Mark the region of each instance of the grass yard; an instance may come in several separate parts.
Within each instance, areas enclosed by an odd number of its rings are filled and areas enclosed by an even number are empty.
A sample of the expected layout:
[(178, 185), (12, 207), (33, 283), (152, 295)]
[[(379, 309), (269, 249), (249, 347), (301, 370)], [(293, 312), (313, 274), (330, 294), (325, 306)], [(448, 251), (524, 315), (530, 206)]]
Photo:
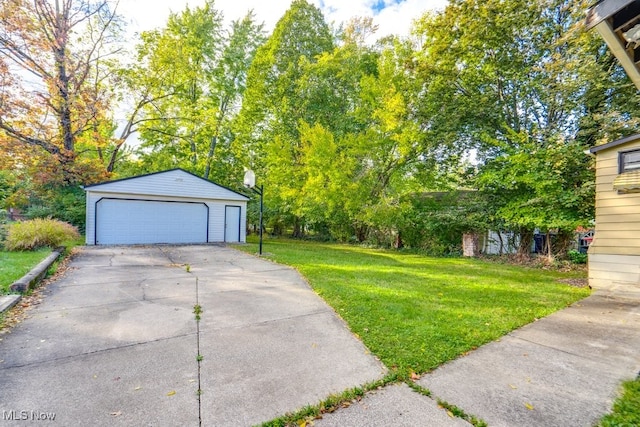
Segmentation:
[(35, 251), (14, 252), (0, 251), (0, 294), (4, 294), (8, 293), (9, 287), (13, 282), (27, 273), (41, 261), (47, 257), (52, 252), (50, 248), (45, 248)]
[(613, 412), (603, 417), (597, 427), (613, 427), (640, 426), (640, 379), (626, 382), (622, 385), (622, 395), (614, 403)]
[[(433, 258), (413, 253), (360, 248), (356, 246), (287, 240), (267, 240), (264, 249), (267, 257), (277, 262), (295, 267), (308, 279), (311, 285), (342, 317), (375, 355), (401, 376), (407, 375), (411, 372), (422, 373), (432, 370), (441, 364), (490, 341), (497, 339), (512, 330), (547, 315), (589, 295), (589, 289), (572, 287), (557, 281), (564, 278), (575, 278), (584, 273), (565, 273), (498, 264), (481, 260), (457, 258)], [(238, 247), (249, 253), (257, 253), (257, 245), (251, 244)]]

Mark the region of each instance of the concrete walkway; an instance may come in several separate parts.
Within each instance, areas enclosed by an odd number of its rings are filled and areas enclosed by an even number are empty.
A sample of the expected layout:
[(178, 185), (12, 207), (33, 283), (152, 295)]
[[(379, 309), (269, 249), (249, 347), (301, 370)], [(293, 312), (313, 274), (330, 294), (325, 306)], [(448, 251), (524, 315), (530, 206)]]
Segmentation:
[[(596, 291), (589, 297), (566, 309), (517, 330), (500, 339), (445, 365), (422, 377), (417, 383), (431, 392), (433, 399), (440, 399), (465, 411), (487, 422), (489, 426), (520, 427), (589, 427), (610, 411), (622, 381), (633, 379), (640, 373), (640, 287), (619, 288)], [(421, 413), (423, 406), (436, 403), (432, 399), (412, 396), (409, 388), (405, 386), (386, 396), (387, 390), (371, 395), (347, 408), (325, 416), (315, 427), (367, 425), (372, 426), (396, 425), (407, 426), (415, 425), (458, 426), (461, 420), (425, 418)], [(399, 394), (405, 396), (397, 404)]]
[[(54, 414), (58, 425), (198, 425), (197, 402), (196, 325), (192, 311), (196, 301), (195, 282), (198, 277), (198, 300), (204, 311), (201, 324), (203, 426), (246, 426), (260, 423), (317, 402), (331, 395), (384, 377), (386, 370), (294, 270), (229, 249), (215, 246), (98, 247), (82, 249), (65, 276), (47, 288), (45, 300), (12, 333), (0, 336), (0, 425), (43, 425), (36, 419)], [(640, 368), (640, 288), (600, 290), (571, 307), (533, 323), (441, 367), (417, 381), (432, 392), (432, 399), (418, 394), (404, 384), (391, 385), (367, 394), (363, 399), (314, 421), (314, 426), (470, 426), (466, 421), (453, 417), (435, 403), (439, 398), (495, 426), (591, 426), (600, 416), (609, 411), (621, 381), (635, 378)]]
[(570, 307), (515, 331), (496, 342), (491, 343), (464, 357), (442, 366), (420, 380), (419, 384), (431, 390), (434, 395), (484, 420), (491, 426), (564, 426), (591, 426), (603, 415), (610, 411), (622, 381), (636, 378), (640, 370), (640, 289), (629, 288), (625, 293), (617, 290), (600, 290)]

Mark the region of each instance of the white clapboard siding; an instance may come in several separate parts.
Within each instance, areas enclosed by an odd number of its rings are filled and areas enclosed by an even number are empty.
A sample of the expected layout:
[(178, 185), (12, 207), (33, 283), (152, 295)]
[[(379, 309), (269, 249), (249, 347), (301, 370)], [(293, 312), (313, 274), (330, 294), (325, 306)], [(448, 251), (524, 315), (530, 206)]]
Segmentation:
[(126, 194), (166, 196), (187, 198), (229, 200), (247, 201), (247, 197), (217, 184), (203, 179), (181, 169), (173, 170), (108, 182), (84, 187), (90, 191)]

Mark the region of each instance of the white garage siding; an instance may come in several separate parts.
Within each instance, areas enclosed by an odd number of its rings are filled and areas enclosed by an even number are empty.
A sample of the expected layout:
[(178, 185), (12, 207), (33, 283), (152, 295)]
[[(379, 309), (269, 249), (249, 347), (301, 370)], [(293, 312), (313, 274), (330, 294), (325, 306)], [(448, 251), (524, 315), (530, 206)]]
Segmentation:
[(233, 241), (246, 241), (246, 209), (248, 197), (179, 169), (168, 171), (100, 184), (85, 187), (87, 204), (86, 211), (86, 241), (87, 245), (102, 244), (196, 243), (225, 242), (225, 215), (228, 207), (234, 207), (229, 211), (235, 214), (239, 211), (239, 233), (232, 236)]

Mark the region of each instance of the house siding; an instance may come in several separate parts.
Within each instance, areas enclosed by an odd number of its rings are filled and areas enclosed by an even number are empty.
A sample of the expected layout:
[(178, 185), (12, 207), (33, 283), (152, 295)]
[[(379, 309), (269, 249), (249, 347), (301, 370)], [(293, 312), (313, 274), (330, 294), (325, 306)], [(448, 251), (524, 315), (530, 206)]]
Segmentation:
[(640, 281), (640, 257), (633, 255), (625, 255), (593, 254), (589, 253), (589, 283), (592, 288), (611, 288), (625, 286), (637, 286)]
[(622, 284), (640, 284), (640, 193), (621, 194), (614, 187), (614, 180), (619, 174), (619, 153), (640, 148), (640, 136), (636, 139), (632, 139), (625, 143), (601, 150), (596, 153), (596, 219), (594, 239), (589, 248), (589, 282), (592, 287), (597, 288), (616, 286)]
[(640, 193), (620, 194), (613, 188), (613, 181), (618, 175), (618, 160), (619, 152), (636, 149), (640, 149), (640, 139), (596, 153), (596, 223), (594, 239), (589, 250), (589, 254), (633, 255), (640, 256)]

